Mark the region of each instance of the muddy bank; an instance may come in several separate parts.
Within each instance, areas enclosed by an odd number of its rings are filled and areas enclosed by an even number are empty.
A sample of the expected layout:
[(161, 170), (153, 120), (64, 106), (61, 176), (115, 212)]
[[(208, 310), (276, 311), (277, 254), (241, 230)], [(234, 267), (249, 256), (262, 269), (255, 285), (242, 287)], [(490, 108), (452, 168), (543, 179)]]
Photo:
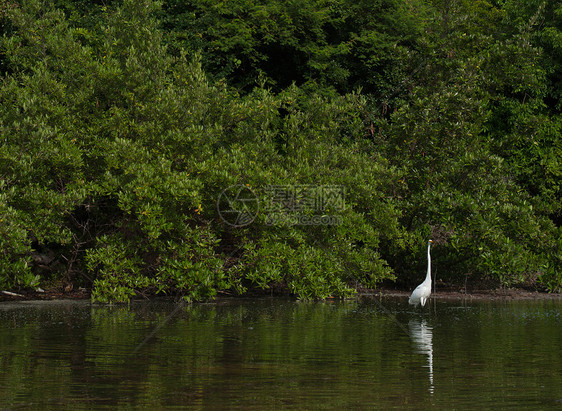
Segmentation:
[(90, 289), (81, 288), (77, 289), (67, 288), (57, 288), (48, 290), (34, 291), (35, 290), (11, 292), (11, 291), (0, 290), (0, 302), (5, 301), (18, 301), (41, 300), (87, 299), (89, 299), (91, 295)]
[[(552, 293), (536, 292), (518, 289), (496, 289), (494, 290), (479, 290), (468, 293), (446, 290), (441, 291), (439, 290), (431, 294), (431, 298), (439, 300), (534, 300), (545, 299), (552, 300), (562, 299), (562, 293)], [(358, 295), (363, 298), (376, 297), (382, 298), (387, 297), (402, 297), (406, 298), (410, 296), (411, 291), (392, 290), (375, 290), (371, 292), (363, 292)]]
[[(536, 292), (519, 289), (497, 289), (493, 290), (477, 290), (467, 293), (450, 290), (438, 290), (430, 296), (438, 300), (537, 300), (541, 299), (548, 300), (555, 300), (562, 299), (562, 293), (552, 293)], [(91, 295), (91, 290), (84, 288), (75, 289), (63, 288), (55, 288), (39, 292), (35, 291), (12, 292), (6, 291), (0, 291), (0, 301), (58, 300), (73, 299), (89, 299)], [(379, 290), (363, 290), (357, 294), (359, 298), (378, 298), (393, 297), (405, 298), (409, 297), (411, 291), (387, 289)], [(217, 300), (224, 298), (238, 298), (235, 296), (218, 296)], [(252, 296), (257, 298), (264, 297), (261, 293)], [(142, 295), (133, 299), (143, 299)], [(251, 295), (240, 296), (246, 298), (251, 297)], [(144, 297), (148, 299), (151, 297)]]

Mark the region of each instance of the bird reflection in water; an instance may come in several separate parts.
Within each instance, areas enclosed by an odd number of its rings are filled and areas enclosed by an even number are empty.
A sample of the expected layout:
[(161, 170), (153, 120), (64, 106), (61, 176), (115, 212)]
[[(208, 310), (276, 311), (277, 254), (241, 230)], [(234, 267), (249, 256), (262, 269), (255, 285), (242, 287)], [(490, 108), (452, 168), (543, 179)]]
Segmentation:
[(429, 374), (430, 387), (429, 390), (432, 395), (434, 391), (433, 368), (433, 347), (432, 340), (433, 336), (432, 327), (428, 325), (425, 319), (421, 320), (415, 319), (409, 320), (409, 333), (418, 353), (427, 355)]

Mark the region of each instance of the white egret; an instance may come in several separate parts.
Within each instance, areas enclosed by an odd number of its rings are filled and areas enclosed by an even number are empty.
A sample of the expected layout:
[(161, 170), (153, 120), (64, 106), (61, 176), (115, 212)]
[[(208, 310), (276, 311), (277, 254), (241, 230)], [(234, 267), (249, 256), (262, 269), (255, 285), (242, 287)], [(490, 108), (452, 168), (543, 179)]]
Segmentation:
[(416, 305), (421, 304), (422, 308), (424, 306), (431, 293), (432, 280), (431, 277), (431, 265), (430, 248), (433, 241), (430, 239), (428, 242), (427, 257), (428, 261), (427, 272), (425, 280), (419, 285), (415, 289), (412, 293), (408, 301), (410, 305)]

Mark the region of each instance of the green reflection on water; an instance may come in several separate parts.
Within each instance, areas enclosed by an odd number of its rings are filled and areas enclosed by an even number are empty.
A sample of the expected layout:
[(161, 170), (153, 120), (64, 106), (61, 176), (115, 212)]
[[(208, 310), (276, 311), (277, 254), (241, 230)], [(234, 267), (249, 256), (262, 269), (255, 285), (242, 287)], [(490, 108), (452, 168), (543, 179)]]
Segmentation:
[(185, 407), (207, 409), (241, 408), (248, 409), (420, 408), (460, 408), (525, 407), (554, 408), (562, 406), (562, 360), (561, 301), (521, 301), (487, 303), (437, 302), (423, 312), (409, 308), (404, 300), (391, 299), (327, 303), (302, 303), (279, 299), (225, 300), (211, 304), (186, 305), (169, 302), (144, 302), (126, 306), (94, 306), (84, 302), (67, 302), (0, 304), (0, 406), (10, 408), (60, 409)]

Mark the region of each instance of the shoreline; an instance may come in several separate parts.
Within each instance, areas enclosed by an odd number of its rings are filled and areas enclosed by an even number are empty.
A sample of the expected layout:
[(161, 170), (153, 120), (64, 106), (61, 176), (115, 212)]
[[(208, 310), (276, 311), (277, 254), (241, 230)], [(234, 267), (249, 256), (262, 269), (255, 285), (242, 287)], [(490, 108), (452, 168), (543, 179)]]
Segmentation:
[[(562, 300), (562, 293), (552, 293), (533, 291), (518, 289), (494, 289), (490, 290), (478, 290), (468, 293), (457, 291), (448, 291), (450, 290), (438, 291), (431, 294), (430, 298), (440, 300), (487, 300), (491, 301), (502, 300)], [(358, 296), (383, 298), (388, 297), (401, 297), (408, 298), (412, 291), (394, 290), (389, 289), (387, 290), (375, 290), (372, 292), (359, 293)]]
[[(491, 301), (504, 300), (562, 300), (562, 293), (550, 293), (517, 289), (492, 289), (490, 290), (476, 290), (469, 293), (448, 290), (438, 291), (431, 294), (431, 299), (444, 300), (467, 300), (476, 301), (487, 300)], [(45, 291), (27, 291), (17, 293), (3, 290), (0, 290), (0, 303), (5, 302), (30, 301), (59, 300), (89, 300), (91, 295), (89, 289), (81, 288), (77, 290), (69, 290), (53, 289)], [(361, 290), (354, 298), (362, 299), (371, 298), (408, 298), (411, 292), (397, 289), (385, 288), (386, 289), (368, 290)], [(236, 296), (217, 295), (215, 300), (243, 298), (260, 298), (266, 296), (271, 297), (271, 294), (254, 293), (250, 293), (246, 295)], [(162, 298), (176, 298), (179, 296), (152, 296), (143, 298), (140, 296), (130, 301), (141, 300), (150, 300)], [(287, 295), (279, 295), (279, 297), (287, 298)], [(335, 300), (338, 298), (328, 298), (327, 300)]]

